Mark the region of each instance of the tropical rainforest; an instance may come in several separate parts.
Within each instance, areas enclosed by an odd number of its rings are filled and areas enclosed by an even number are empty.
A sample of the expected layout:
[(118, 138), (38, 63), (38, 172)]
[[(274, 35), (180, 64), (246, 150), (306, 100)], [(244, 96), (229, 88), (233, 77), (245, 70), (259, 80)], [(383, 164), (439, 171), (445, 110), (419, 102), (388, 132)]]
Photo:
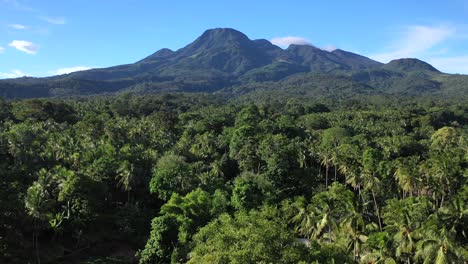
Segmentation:
[(0, 263), (82, 263), (95, 264), (118, 263), (386, 263), (468, 263), (468, 75), (445, 74), (418, 59), (400, 59), (384, 64), (344, 50), (326, 51), (310, 45), (295, 45), (282, 49), (265, 40), (252, 40), (235, 29), (210, 29), (190, 44), (176, 51), (163, 49), (135, 63), (44, 78), (25, 78), (0, 80)]
[(462, 98), (360, 96), (350, 99), (283, 98), (269, 93), (227, 100), (224, 96), (198, 93), (142, 94), (128, 93), (87, 97), (17, 100), (0, 99), (0, 263), (368, 263), (465, 263), (468, 259), (467, 233), (468, 165), (468, 103)]

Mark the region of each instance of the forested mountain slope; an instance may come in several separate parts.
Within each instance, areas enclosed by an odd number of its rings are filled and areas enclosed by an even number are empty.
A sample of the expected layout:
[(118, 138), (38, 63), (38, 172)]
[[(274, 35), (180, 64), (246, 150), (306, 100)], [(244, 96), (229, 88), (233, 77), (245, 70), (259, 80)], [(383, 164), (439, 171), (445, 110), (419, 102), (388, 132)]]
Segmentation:
[[(337, 92), (342, 96), (352, 97), (358, 94), (369, 94), (369, 89), (374, 91), (370, 94), (420, 95), (452, 97), (468, 95), (468, 77), (464, 75), (452, 75), (442, 73), (430, 65), (417, 59), (402, 59), (383, 64), (360, 55), (338, 49), (330, 52), (310, 45), (292, 45), (286, 49), (282, 49), (265, 40), (251, 40), (241, 32), (227, 28), (217, 28), (206, 31), (192, 43), (176, 51), (163, 49), (135, 63), (107, 68), (95, 69), (46, 78), (24, 78), (0, 80), (0, 96), (7, 98), (25, 98), (98, 94), (131, 91), (142, 93), (167, 92), (200, 92), (209, 93), (220, 91), (242, 90), (242, 87), (250, 87), (240, 93), (256, 90), (251, 88), (271, 86), (273, 90), (281, 89), (288, 93), (289, 88), (294, 95), (299, 90), (308, 90), (307, 82), (310, 81), (309, 74), (327, 75), (309, 87), (315, 92), (305, 91), (306, 95), (312, 97), (334, 97), (333, 91), (323, 88), (316, 90), (316, 85), (330, 87), (339, 82), (341, 87), (345, 85), (364, 88)], [(301, 76), (304, 76), (304, 85), (293, 85)], [(343, 76), (353, 78), (346, 85)], [(224, 94), (228, 96), (235, 96), (239, 93)], [(291, 77), (293, 81), (285, 80)]]

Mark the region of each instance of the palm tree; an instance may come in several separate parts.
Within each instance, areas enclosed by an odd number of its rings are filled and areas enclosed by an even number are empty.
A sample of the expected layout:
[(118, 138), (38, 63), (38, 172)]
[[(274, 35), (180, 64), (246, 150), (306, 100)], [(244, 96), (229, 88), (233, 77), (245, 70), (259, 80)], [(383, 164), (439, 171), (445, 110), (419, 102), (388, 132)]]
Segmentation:
[(367, 238), (362, 232), (365, 224), (363, 218), (357, 210), (352, 210), (348, 216), (343, 220), (340, 226), (341, 231), (347, 235), (351, 240), (350, 246), (349, 247), (353, 246), (353, 252), (354, 262), (356, 262), (360, 255), (361, 249), (362, 244), (366, 242)]
[[(349, 221), (355, 213), (354, 199), (354, 195), (352, 191), (346, 189), (345, 186), (338, 183), (333, 183), (328, 189), (327, 191), (316, 194), (312, 199), (310, 206), (312, 206), (311, 212), (315, 225), (313, 229), (312, 236), (316, 239), (323, 238), (327, 238), (327, 242), (331, 242), (335, 240), (333, 232), (339, 229), (338, 223)], [(328, 230), (325, 232), (325, 227)]]
[(456, 128), (450, 127), (442, 127), (434, 133), (431, 137), (431, 148), (434, 150), (438, 151), (442, 151), (455, 147), (459, 144), (460, 140), (460, 136), (459, 132)]
[(441, 207), (443, 207), (445, 199), (450, 193), (452, 189), (457, 183), (461, 181), (462, 173), (462, 169), (461, 165), (462, 163), (460, 155), (453, 153), (432, 153), (431, 157), (425, 162), (421, 169), (430, 182), (431, 184), (431, 189), (437, 204)]
[[(331, 243), (334, 239), (332, 235), (332, 230), (338, 229), (337, 221), (334, 217), (335, 209), (332, 202), (328, 203), (322, 200), (321, 203), (316, 205), (315, 209), (312, 214), (314, 224), (311, 235), (314, 239), (318, 239), (323, 237), (327, 238), (327, 242)], [(326, 235), (324, 233), (325, 228), (327, 228)]]
[(342, 164), (339, 169), (341, 174), (345, 175), (346, 179), (346, 183), (350, 185), (354, 190), (358, 190), (359, 194), (362, 186), (362, 182), (361, 173), (359, 173), (356, 167), (350, 164)]
[(131, 202), (130, 201), (130, 193), (135, 183), (134, 166), (129, 161), (125, 160), (119, 167), (117, 171), (116, 179), (118, 180), (118, 186), (120, 186), (123, 190), (127, 192), (127, 203)]
[[(32, 186), (28, 188), (27, 193), (25, 197), (25, 207), (29, 215), (33, 217), (33, 248), (35, 252), (37, 264), (41, 263), (40, 257), (39, 240), (40, 226), (40, 222), (41, 222), (47, 219), (47, 209), (49, 202), (46, 187), (43, 182), (37, 181)], [(46, 173), (45, 170), (41, 170), (42, 173)]]
[(374, 205), (374, 206), (378, 220), (379, 228), (381, 232), (382, 230), (382, 224), (379, 207), (377, 202), (376, 195), (376, 191), (380, 189), (380, 181), (375, 175), (375, 174), (368, 171), (365, 171), (361, 173), (361, 177), (364, 190), (370, 191), (373, 199)]
[(384, 231), (385, 232), (372, 232), (364, 244), (364, 247), (361, 259), (361, 263), (374, 263), (391, 264), (395, 264), (397, 263), (393, 257), (394, 256), (391, 249), (390, 245), (391, 239), (389, 233)]
[(322, 163), (327, 167), (327, 171), (330, 166), (334, 166), (334, 180), (337, 181), (337, 162), (339, 154), (338, 148), (349, 135), (348, 131), (344, 128), (340, 127), (333, 127), (328, 129), (324, 130), (321, 136), (321, 146), (324, 152), (325, 152), (322, 159)]
[(403, 193), (402, 198), (406, 198), (407, 194), (412, 197), (413, 192), (417, 191), (419, 195), (420, 193), (422, 182), (418, 169), (419, 157), (415, 156), (411, 156), (411, 157), (399, 159), (397, 162), (397, 168), (395, 171), (394, 176)]
[(384, 264), (395, 264), (397, 263), (392, 257), (385, 254), (382, 250), (377, 250), (379, 251), (373, 251), (366, 254), (361, 258), (361, 263)]
[(211, 169), (210, 172), (217, 177), (224, 177), (224, 174), (223, 167), (227, 160), (227, 155), (222, 155), (220, 159), (215, 159), (210, 165)]
[(383, 212), (384, 219), (386, 224), (385, 230), (391, 234), (395, 251), (395, 256), (403, 262), (410, 262), (413, 258), (418, 241), (424, 236), (421, 231), (425, 229), (421, 227), (423, 222), (426, 221), (429, 216), (431, 208), (431, 204), (427, 197), (412, 197), (402, 200), (394, 199), (388, 200)]
[(297, 160), (301, 169), (307, 169), (307, 164), (308, 154), (307, 149), (303, 148), (300, 148), (299, 152), (298, 150), (298, 158)]
[(308, 204), (305, 198), (301, 196), (294, 201), (291, 205), (293, 212), (293, 216), (289, 221), (295, 224), (295, 230), (301, 235), (309, 239), (312, 237), (313, 231), (315, 224), (313, 217), (312, 207)]
[(334, 180), (336, 183), (337, 179), (337, 174), (339, 159), (339, 154), (337, 148), (335, 147), (330, 153), (330, 164), (333, 165), (334, 169)]
[(293, 213), (289, 221), (295, 224), (296, 231), (301, 235), (309, 239), (320, 239), (325, 238), (329, 243), (335, 240), (333, 232), (339, 230), (339, 226), (338, 223), (346, 223), (350, 222), (355, 223), (355, 218), (351, 217), (355, 211), (353, 203), (354, 198), (353, 193), (340, 184), (335, 183), (328, 188), (328, 190), (317, 194), (313, 197), (310, 203), (307, 203), (304, 197), (300, 197), (291, 205)]
[(333, 157), (332, 150), (326, 149), (322, 149), (319, 153), (320, 158), (320, 162), (322, 166), (325, 166), (326, 184), (327, 189), (328, 187), (328, 183), (329, 167), (333, 165)]
[(345, 176), (345, 182), (351, 185), (355, 190), (359, 189), (360, 185), (355, 181), (349, 179), (355, 177), (357, 173), (358, 161), (358, 156), (359, 150), (356, 145), (348, 144), (341, 144), (337, 150), (337, 155), (338, 153), (336, 164), (338, 165), (338, 169), (341, 174)]
[(364, 151), (362, 159), (363, 168), (361, 174), (362, 181), (364, 189), (371, 192), (378, 221), (380, 231), (382, 231), (382, 225), (379, 207), (377, 202), (376, 195), (376, 191), (380, 190), (380, 180), (377, 176), (377, 172), (379, 165), (381, 162), (382, 156), (380, 152), (375, 149), (369, 148)]
[(429, 218), (425, 225), (421, 228), (424, 235), (422, 240), (417, 243), (417, 249), (415, 255), (415, 260), (421, 260), (425, 263), (445, 264), (448, 263), (465, 263), (462, 256), (464, 252), (465, 256), (468, 252), (468, 251), (457, 245), (454, 239), (454, 232), (446, 228), (441, 222), (437, 214), (432, 214)]
[(341, 144), (338, 149), (339, 154), (338, 158), (339, 170), (340, 173), (345, 176), (345, 182), (350, 185), (353, 189), (358, 191), (360, 197), (362, 197), (361, 194), (362, 180), (361, 175), (359, 171), (358, 150), (357, 146), (349, 144)]
[(411, 257), (416, 247), (416, 243), (418, 238), (419, 238), (419, 234), (417, 230), (413, 230), (407, 225), (403, 224), (398, 226), (398, 230), (393, 237), (396, 250), (395, 255), (403, 260), (406, 260), (410, 264)]
[(466, 232), (465, 222), (468, 216), (468, 208), (466, 204), (466, 194), (468, 190), (468, 186), (465, 186), (463, 190), (458, 193), (458, 194), (451, 198), (450, 203), (445, 207), (443, 207), (438, 210), (439, 216), (442, 221), (449, 230), (449, 231), (454, 233), (458, 235), (462, 239), (467, 239), (468, 234)]

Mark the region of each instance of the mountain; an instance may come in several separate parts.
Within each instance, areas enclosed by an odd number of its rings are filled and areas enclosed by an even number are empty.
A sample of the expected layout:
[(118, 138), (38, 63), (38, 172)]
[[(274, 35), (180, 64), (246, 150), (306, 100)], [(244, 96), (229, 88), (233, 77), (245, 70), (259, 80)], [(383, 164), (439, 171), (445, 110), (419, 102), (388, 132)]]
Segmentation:
[(406, 72), (409, 71), (416, 71), (434, 73), (440, 73), (440, 71), (439, 71), (431, 65), (423, 61), (417, 59), (411, 58), (406, 58), (402, 59), (398, 59), (390, 61), (389, 63), (383, 66), (383, 68), (389, 70)]
[(336, 70), (353, 70), (379, 67), (381, 63), (372, 60), (363, 56), (339, 50), (337, 50), (330, 52), (308, 45), (290, 45), (286, 50), (286, 54), (287, 58), (296, 63), (308, 66), (311, 72), (330, 72)]
[(0, 96), (8, 98), (23, 98), (80, 95), (89, 95), (130, 91), (146, 93), (151, 92), (218, 92), (230, 97), (255, 91), (269, 92), (267, 85), (273, 90), (280, 90), (287, 94), (289, 88), (292, 94), (304, 94), (317, 97), (333, 97), (337, 88), (341, 97), (352, 96), (359, 94), (427, 95), (437, 95), (454, 96), (467, 94), (468, 89), (466, 85), (467, 75), (450, 75), (442, 73), (427, 63), (416, 59), (400, 59), (383, 64), (363, 56), (339, 49), (330, 52), (310, 45), (291, 45), (286, 49), (282, 49), (263, 39), (252, 40), (240, 31), (228, 28), (217, 28), (208, 30), (190, 44), (178, 50), (162, 49), (134, 63), (106, 68), (95, 69), (45, 78), (23, 78), (0, 80)]

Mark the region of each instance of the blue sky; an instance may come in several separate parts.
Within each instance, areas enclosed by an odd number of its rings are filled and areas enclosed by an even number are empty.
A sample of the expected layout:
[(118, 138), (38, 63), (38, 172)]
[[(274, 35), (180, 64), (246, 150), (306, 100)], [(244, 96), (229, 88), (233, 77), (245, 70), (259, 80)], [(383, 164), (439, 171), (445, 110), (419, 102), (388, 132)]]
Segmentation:
[(444, 72), (468, 74), (468, 0), (434, 1), (430, 0), (356, 1), (271, 1), (253, 0), (222, 1), (186, 0), (160, 1), (152, 0), (51, 0), (43, 1), (21, 0), (0, 0), (0, 79), (23, 76), (46, 76), (94, 67), (104, 67), (135, 62), (164, 47), (175, 50), (188, 44), (210, 27), (231, 27), (243, 32), (252, 39), (264, 38), (284, 47), (292, 43), (312, 44), (323, 49), (339, 48), (361, 54), (383, 62), (402, 57), (415, 57), (427, 61)]

